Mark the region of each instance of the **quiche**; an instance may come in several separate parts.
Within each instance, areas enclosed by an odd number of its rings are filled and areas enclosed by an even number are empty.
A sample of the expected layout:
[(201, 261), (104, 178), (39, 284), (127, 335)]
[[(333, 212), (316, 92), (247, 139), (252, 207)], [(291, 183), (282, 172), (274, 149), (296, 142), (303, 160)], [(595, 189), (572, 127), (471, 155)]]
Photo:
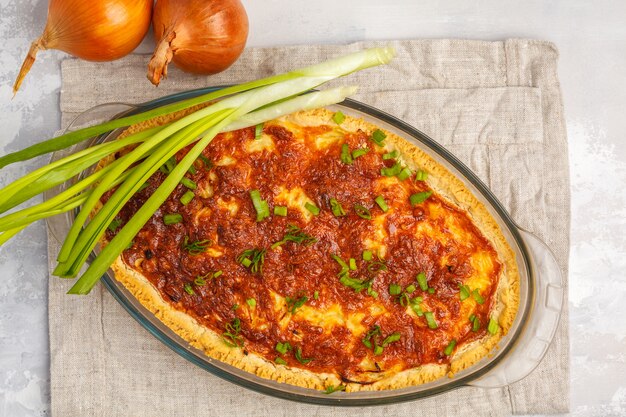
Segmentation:
[[(214, 358), (270, 380), (328, 392), (398, 389), (448, 377), (486, 357), (510, 328), (518, 310), (519, 278), (515, 257), (493, 217), (463, 183), (426, 153), (404, 139), (363, 120), (322, 109), (294, 113), (260, 125), (217, 135), (182, 181), (112, 266), (116, 278), (151, 312), (187, 342)], [(105, 236), (104, 245), (154, 191), (188, 149), (184, 149), (151, 177), (144, 186), (123, 208)], [(128, 128), (128, 133), (169, 121), (156, 120)]]

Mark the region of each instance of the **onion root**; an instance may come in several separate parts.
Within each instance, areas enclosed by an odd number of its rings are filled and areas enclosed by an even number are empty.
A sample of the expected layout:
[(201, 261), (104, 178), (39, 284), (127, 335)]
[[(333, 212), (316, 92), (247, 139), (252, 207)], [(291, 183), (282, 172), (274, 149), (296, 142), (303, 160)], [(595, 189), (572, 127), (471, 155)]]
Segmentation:
[(159, 41), (157, 46), (148, 65), (148, 74), (147, 76), (151, 83), (158, 86), (162, 78), (167, 78), (167, 72), (168, 64), (172, 61), (174, 54), (171, 43), (175, 39), (176, 35), (175, 31), (170, 31)]
[(13, 86), (13, 96), (14, 98), (21, 85), (25, 77), (30, 70), (36, 59), (36, 54), (40, 51), (47, 49), (45, 35), (43, 35), (34, 41), (33, 41), (20, 69), (20, 70)]

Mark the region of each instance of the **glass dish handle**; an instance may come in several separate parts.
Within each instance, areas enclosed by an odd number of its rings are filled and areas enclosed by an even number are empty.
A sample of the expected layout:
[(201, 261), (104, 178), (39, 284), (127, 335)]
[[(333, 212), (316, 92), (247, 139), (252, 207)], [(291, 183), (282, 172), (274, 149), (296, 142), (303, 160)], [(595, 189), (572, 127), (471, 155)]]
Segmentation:
[[(118, 115), (137, 109), (138, 106), (130, 104), (118, 102), (112, 102), (95, 106), (75, 116), (68, 125), (62, 132), (63, 134), (110, 120)], [(71, 212), (67, 212), (62, 214), (48, 218), (47, 223), (50, 234), (58, 243), (63, 242), (64, 238), (69, 230), (69, 227), (72, 223), (73, 216)], [(53, 153), (49, 162), (53, 162), (86, 148), (94, 143), (94, 139), (89, 139), (70, 147)], [(59, 185), (44, 192), (44, 199), (48, 200), (63, 191), (75, 181), (67, 181)]]
[(525, 243), (531, 259), (532, 274), (536, 279), (536, 286), (534, 299), (532, 300), (530, 320), (525, 324), (526, 327), (515, 345), (499, 365), (481, 377), (469, 383), (468, 385), (483, 388), (499, 388), (521, 380), (532, 372), (538, 365), (544, 357), (556, 331), (562, 310), (565, 290), (561, 271), (554, 256), (545, 243), (528, 231), (520, 229), (520, 233)]

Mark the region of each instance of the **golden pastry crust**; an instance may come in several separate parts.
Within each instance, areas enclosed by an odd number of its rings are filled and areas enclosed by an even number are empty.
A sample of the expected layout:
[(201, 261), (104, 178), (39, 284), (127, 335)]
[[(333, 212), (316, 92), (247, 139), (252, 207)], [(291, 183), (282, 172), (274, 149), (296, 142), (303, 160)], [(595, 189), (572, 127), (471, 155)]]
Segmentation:
[[(209, 356), (264, 378), (312, 389), (322, 390), (330, 386), (345, 385), (348, 392), (355, 391), (398, 389), (429, 382), (447, 376), (452, 377), (455, 373), (471, 366), (489, 354), (511, 327), (517, 312), (519, 301), (519, 275), (514, 254), (497, 224), (485, 206), (468, 190), (464, 183), (426, 153), (404, 139), (381, 128), (386, 134), (385, 151), (397, 149), (401, 154), (401, 159), (405, 165), (413, 169), (422, 169), (430, 172), (426, 184), (450, 204), (466, 213), (494, 248), (502, 267), (494, 295), (496, 302), (492, 310), (492, 317), (496, 317), (500, 330), (494, 335), (487, 333), (481, 338), (460, 346), (452, 356), (449, 364), (428, 364), (396, 372), (393, 367), (385, 371), (385, 376), (370, 384), (355, 383), (343, 381), (335, 374), (314, 372), (297, 367), (278, 365), (257, 354), (240, 349), (232, 349), (225, 344), (220, 334), (204, 326), (174, 303), (163, 298), (161, 294), (147, 278), (124, 263), (122, 257), (118, 258), (112, 267), (116, 279), (122, 283), (137, 300), (177, 334), (193, 346), (203, 351)], [(331, 124), (333, 113), (325, 108), (292, 114), (279, 119), (277, 123), (287, 123), (311, 126)], [(364, 131), (371, 132), (380, 128), (366, 121), (347, 116), (340, 127), (346, 132)], [(168, 119), (161, 119), (130, 127), (123, 135), (164, 123)]]

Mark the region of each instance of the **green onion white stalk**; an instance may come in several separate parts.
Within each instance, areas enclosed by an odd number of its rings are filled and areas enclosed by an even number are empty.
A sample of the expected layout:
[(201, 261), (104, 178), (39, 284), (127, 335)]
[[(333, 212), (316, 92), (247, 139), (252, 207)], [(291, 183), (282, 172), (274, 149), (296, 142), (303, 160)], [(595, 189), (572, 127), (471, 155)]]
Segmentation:
[[(330, 60), (313, 66), (212, 92), (201, 96), (69, 133), (0, 158), (0, 167), (71, 146), (81, 141), (106, 132), (208, 102), (215, 102), (169, 124), (134, 134), (120, 140), (91, 147), (36, 170), (0, 190), (0, 213), (4, 213), (32, 197), (65, 181), (126, 146), (133, 145), (134, 149), (104, 168), (93, 173), (53, 198), (40, 204), (0, 217), (0, 245), (34, 221), (81, 207), (58, 255), (55, 276), (75, 277), (109, 226), (126, 203), (146, 182), (154, 173), (183, 148), (195, 142), (192, 148), (126, 224), (102, 250), (69, 292), (76, 294), (87, 294), (101, 277), (173, 191), (202, 152), (219, 132), (256, 125), (292, 112), (325, 106), (340, 102), (356, 91), (356, 87), (345, 87), (316, 92), (309, 91), (328, 81), (359, 70), (386, 63), (393, 57), (393, 50), (389, 48), (374, 48)], [(99, 208), (101, 196), (115, 188), (106, 202)]]

